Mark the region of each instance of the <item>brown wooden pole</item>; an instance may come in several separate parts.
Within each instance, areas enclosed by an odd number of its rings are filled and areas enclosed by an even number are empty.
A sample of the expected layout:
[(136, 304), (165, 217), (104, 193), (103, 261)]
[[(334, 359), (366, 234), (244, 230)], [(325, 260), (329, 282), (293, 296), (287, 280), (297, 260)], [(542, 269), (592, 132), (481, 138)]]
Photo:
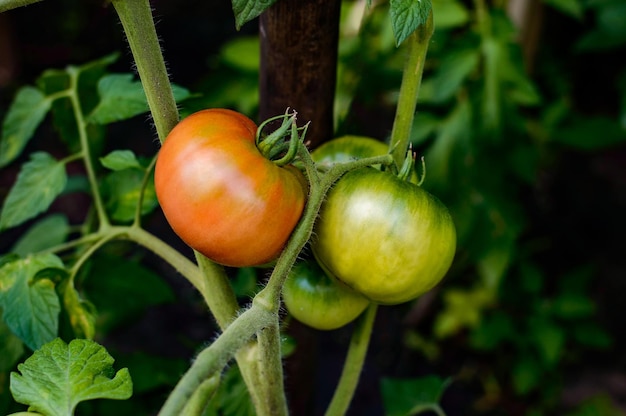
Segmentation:
[(307, 138), (312, 148), (333, 137), (333, 105), (335, 90), (340, 6), (340, 0), (279, 0), (260, 16), (260, 38), (261, 46), (260, 69), (260, 121), (281, 114), (288, 108), (298, 111), (298, 125), (301, 126), (310, 121)]

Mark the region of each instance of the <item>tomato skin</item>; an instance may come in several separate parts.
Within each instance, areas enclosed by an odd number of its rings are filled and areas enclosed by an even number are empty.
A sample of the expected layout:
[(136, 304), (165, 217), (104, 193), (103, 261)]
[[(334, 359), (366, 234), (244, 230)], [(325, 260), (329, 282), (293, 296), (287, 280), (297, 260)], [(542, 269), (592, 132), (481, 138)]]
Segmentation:
[(311, 152), (311, 156), (315, 162), (324, 165), (330, 165), (342, 162), (346, 162), (357, 159), (384, 155), (389, 152), (387, 144), (373, 138), (363, 136), (347, 135), (333, 139), (322, 144)]
[(278, 256), (302, 214), (307, 192), (304, 177), (294, 166), (282, 168), (263, 157), (256, 147), (255, 138), (257, 127), (254, 122), (242, 114), (226, 109), (207, 109), (195, 113), (182, 120), (169, 134), (159, 152), (155, 169), (155, 187), (158, 199), (167, 220), (178, 236), (191, 247), (218, 263), (229, 266), (240, 267), (265, 264)]
[(415, 184), (403, 180), (388, 172), (367, 167), (349, 172), (338, 181), (328, 194), (315, 227), (315, 238), (312, 245), (313, 252), (320, 265), (330, 274), (373, 301), (383, 304), (399, 304), (413, 299), (429, 290), (441, 280), (451, 265), (456, 247), (456, 231), (451, 217), (446, 207), (436, 198)]
[(324, 272), (314, 261), (298, 262), (293, 266), (283, 288), (283, 300), (287, 309), (295, 319), (313, 328), (320, 330), (333, 330), (344, 326), (356, 319), (370, 303), (368, 299), (353, 291), (343, 284), (328, 276)]

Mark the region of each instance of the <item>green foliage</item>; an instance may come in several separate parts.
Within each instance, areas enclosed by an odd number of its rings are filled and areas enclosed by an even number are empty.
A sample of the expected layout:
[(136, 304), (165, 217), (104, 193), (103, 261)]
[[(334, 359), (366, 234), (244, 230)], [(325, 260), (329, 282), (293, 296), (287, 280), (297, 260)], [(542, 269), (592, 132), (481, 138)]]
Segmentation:
[(132, 383), (128, 369), (121, 369), (116, 374), (112, 366), (114, 361), (104, 348), (93, 341), (76, 339), (67, 344), (59, 339), (55, 339), (38, 350), (22, 364), (17, 367), (20, 373), (11, 373), (11, 391), (16, 401), (28, 405), (29, 409), (50, 416), (71, 415), (79, 402), (97, 399), (112, 399), (121, 400), (128, 399), (132, 393)]
[(3, 320), (12, 331), (16, 335), (31, 349), (35, 350), (57, 337), (57, 333), (59, 321), (60, 303), (54, 287), (54, 282), (46, 277), (38, 277), (39, 273), (49, 268), (58, 269), (63, 269), (64, 265), (58, 257), (52, 254), (48, 254), (13, 260), (0, 268), (0, 306), (3, 311)]
[(426, 376), (426, 377), (415, 379), (383, 379), (381, 383), (381, 389), (386, 415), (391, 416), (407, 416), (414, 415), (431, 411), (440, 415), (444, 414), (439, 405), (442, 395), (450, 383), (450, 380), (445, 380), (435, 376)]
[(50, 154), (43, 152), (36, 152), (31, 155), (31, 160), (24, 164), (16, 181), (5, 201), (0, 216), (0, 230), (10, 228), (21, 224), (25, 221), (48, 209), (50, 205), (63, 190), (66, 184), (67, 178), (64, 164), (53, 158)]
[(431, 12), (432, 4), (430, 0), (390, 0), (390, 16), (396, 40), (396, 45), (400, 45), (410, 35), (417, 30), (418, 26), (425, 25)]

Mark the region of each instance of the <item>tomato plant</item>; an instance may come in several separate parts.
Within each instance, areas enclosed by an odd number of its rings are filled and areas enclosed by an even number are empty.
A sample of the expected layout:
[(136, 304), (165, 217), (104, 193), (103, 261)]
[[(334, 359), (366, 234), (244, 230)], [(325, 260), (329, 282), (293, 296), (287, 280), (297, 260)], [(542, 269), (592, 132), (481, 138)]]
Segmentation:
[(297, 262), (290, 272), (283, 288), (283, 299), (286, 307), (290, 314), (299, 321), (313, 328), (321, 330), (332, 330), (342, 327), (356, 319), (365, 309), (369, 303), (369, 300), (326, 274), (314, 260)]
[(313, 251), (321, 266), (330, 274), (370, 299), (383, 304), (399, 304), (413, 299), (430, 289), (440, 281), (451, 265), (456, 250), (456, 231), (451, 217), (445, 206), (436, 198), (418, 186), (402, 179), (388, 171), (379, 171), (370, 167), (348, 172), (328, 194), (315, 229), (316, 237), (313, 242)]
[(331, 165), (337, 163), (345, 162), (359, 158), (363, 158), (377, 156), (385, 154), (389, 151), (388, 145), (376, 139), (370, 137), (364, 136), (346, 135), (326, 142), (321, 145), (312, 151), (311, 155), (314, 161), (322, 166)]
[(234, 111), (225, 109), (210, 109), (197, 112), (184, 119), (170, 132), (159, 153), (155, 169), (155, 184), (157, 196), (167, 219), (175, 232), (191, 247), (220, 264), (239, 267), (264, 264), (276, 258), (279, 254), (301, 216), (306, 197), (304, 178), (294, 166), (279, 167), (263, 156), (255, 145), (256, 125), (247, 117)]

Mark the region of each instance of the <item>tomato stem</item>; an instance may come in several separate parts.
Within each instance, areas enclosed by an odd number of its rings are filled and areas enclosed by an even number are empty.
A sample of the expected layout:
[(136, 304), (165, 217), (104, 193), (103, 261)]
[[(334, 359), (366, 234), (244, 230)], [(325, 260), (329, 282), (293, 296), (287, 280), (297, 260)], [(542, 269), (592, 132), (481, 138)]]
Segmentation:
[(152, 15), (150, 4), (148, 0), (112, 0), (113, 5), (120, 19), (136, 64), (137, 71), (143, 86), (159, 139), (163, 143), (169, 131), (178, 123), (179, 115), (164, 60), (159, 43)]
[(259, 410), (261, 411), (260, 415), (275, 416), (287, 415), (288, 411), (284, 388), (280, 335), (279, 322), (279, 315), (275, 314), (275, 321), (270, 325), (262, 330), (257, 334), (259, 346), (259, 356), (263, 390), (263, 404)]
[(166, 401), (158, 415), (163, 416), (180, 416), (186, 404), (205, 380), (223, 369), (236, 352), (246, 344), (257, 332), (273, 323), (277, 319), (275, 314), (253, 303), (251, 307), (238, 316), (211, 345), (198, 354), (192, 365), (180, 380)]
[(73, 110), (76, 121), (82, 153), (83, 159), (95, 206), (98, 218), (100, 230), (106, 229), (111, 225), (105, 209), (93, 164), (87, 131), (87, 123), (84, 117), (78, 93), (78, 86), (80, 71), (75, 67), (71, 66), (67, 68), (70, 79), (69, 97)]
[(354, 329), (351, 339), (347, 355), (339, 382), (325, 416), (340, 416), (345, 414), (350, 404), (358, 383), (369, 344), (377, 310), (377, 304), (371, 303), (364, 313), (360, 316)]
[(403, 74), (395, 117), (391, 135), (390, 145), (390, 149), (398, 166), (402, 165), (410, 139), (413, 122), (425, 61), (430, 39), (434, 29), (432, 9), (427, 20), (427, 21), (416, 29), (406, 40), (407, 52), (407, 58), (405, 62)]

